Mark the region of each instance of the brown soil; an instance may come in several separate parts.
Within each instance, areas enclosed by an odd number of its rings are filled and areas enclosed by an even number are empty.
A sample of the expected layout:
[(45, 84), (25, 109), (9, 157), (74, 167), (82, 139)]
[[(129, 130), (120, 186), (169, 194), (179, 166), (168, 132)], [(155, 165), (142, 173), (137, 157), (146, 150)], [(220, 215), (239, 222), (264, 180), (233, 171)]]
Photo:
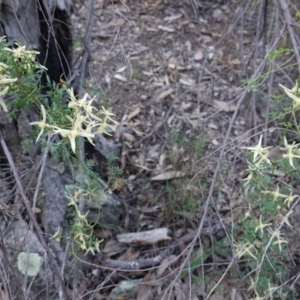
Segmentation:
[[(134, 220), (126, 218), (117, 226), (128, 232), (136, 232), (163, 227), (168, 227), (172, 241), (196, 229), (205, 214), (204, 226), (207, 227), (217, 223), (234, 224), (237, 216), (244, 212), (241, 178), (246, 176), (246, 159), (241, 147), (257, 141), (260, 133), (269, 126), (267, 114), (277, 104), (267, 95), (279, 93), (278, 83), (288, 82), (290, 73), (278, 71), (273, 77), (259, 86), (256, 93), (243, 94), (242, 81), (256, 72), (265, 73), (268, 67), (264, 58), (278, 34), (270, 29), (273, 24), (273, 4), (269, 4), (266, 20), (269, 24), (263, 24), (259, 1), (172, 1), (168, 0), (144, 1), (98, 1), (94, 8), (95, 23), (90, 51), (90, 61), (88, 87), (103, 91), (110, 100), (109, 104), (119, 124), (118, 130), (113, 139), (120, 143), (121, 156), (118, 164), (123, 170), (124, 183), (118, 180), (112, 183), (112, 188), (123, 199), (128, 211), (134, 216)], [(157, 269), (111, 275), (109, 271), (102, 271), (100, 281), (110, 277), (108, 287), (98, 292), (98, 299), (104, 299), (112, 286), (118, 284), (122, 278), (142, 279), (149, 284), (140, 286), (134, 295), (111, 295), (109, 299), (204, 299), (219, 280), (232, 260), (231, 254), (223, 257), (218, 254), (213, 255), (205, 268), (199, 268), (199, 276), (210, 278), (210, 282), (199, 284), (178, 277), (178, 271), (185, 257), (211, 247), (225, 234), (221, 229), (214, 237), (204, 238), (201, 245), (194, 243), (192, 253), (185, 252), (189, 244), (181, 243), (168, 259), (176, 258), (180, 253), (183, 257), (160, 272), (163, 264)], [(221, 291), (217, 290), (209, 299), (247, 299), (248, 294), (233, 273), (228, 274), (223, 278)], [(150, 247), (128, 248), (126, 253), (114, 255), (115, 259), (146, 258), (153, 257), (162, 249), (168, 246), (169, 242), (162, 242)], [(79, 41), (83, 36), (85, 30), (86, 6), (77, 4), (74, 17), (75, 35)], [(104, 240), (103, 249), (114, 241), (114, 231), (109, 238)], [(278, 138), (270, 130), (267, 134), (269, 144)], [(210, 195), (214, 200), (206, 212), (205, 205)], [(282, 40), (276, 46), (291, 46), (290, 41)], [(83, 48), (78, 47), (75, 51), (78, 55)], [(214, 171), (219, 168), (218, 177)], [(282, 61), (278, 63), (282, 66), (286, 63)]]

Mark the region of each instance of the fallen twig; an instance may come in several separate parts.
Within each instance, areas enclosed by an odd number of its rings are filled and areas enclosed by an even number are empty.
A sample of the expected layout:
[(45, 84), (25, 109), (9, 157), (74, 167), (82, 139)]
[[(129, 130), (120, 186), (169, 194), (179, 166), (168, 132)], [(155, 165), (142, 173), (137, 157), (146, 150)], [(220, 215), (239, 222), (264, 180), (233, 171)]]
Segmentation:
[[(141, 270), (146, 268), (153, 267), (158, 265), (166, 258), (171, 255), (176, 247), (181, 243), (187, 243), (193, 240), (198, 233), (198, 230), (196, 230), (183, 236), (169, 245), (169, 246), (158, 255), (152, 258), (146, 259), (140, 259), (128, 261), (115, 260), (109, 259), (105, 259), (101, 258), (101, 254), (98, 256), (101, 262), (101, 266), (108, 268), (114, 269), (118, 269), (120, 271)], [(206, 228), (202, 228), (201, 235), (213, 235), (217, 232), (223, 229), (224, 224), (219, 223)]]

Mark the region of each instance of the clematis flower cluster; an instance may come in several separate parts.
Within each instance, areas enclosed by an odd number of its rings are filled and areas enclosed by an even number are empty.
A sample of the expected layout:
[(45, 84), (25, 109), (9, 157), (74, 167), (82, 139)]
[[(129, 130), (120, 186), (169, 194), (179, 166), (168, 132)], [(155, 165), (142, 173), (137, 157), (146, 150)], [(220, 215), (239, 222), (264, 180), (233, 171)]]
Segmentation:
[[(272, 148), (270, 147), (262, 147), (262, 136), (261, 134), (259, 141), (259, 142), (256, 146), (252, 147), (243, 147), (240, 149), (245, 149), (250, 150), (253, 154), (253, 163), (255, 167), (259, 167), (260, 166), (262, 162), (264, 162), (270, 165), (273, 165), (268, 157), (269, 155), (269, 148)], [(284, 137), (284, 147), (280, 147), (280, 150), (287, 151), (285, 152), (287, 153), (283, 154), (283, 158), (287, 158), (289, 161), (290, 166), (295, 169), (294, 162), (293, 164), (293, 159), (299, 159), (300, 157), (300, 147), (299, 149), (300, 144), (296, 144), (294, 141), (292, 144), (288, 144), (286, 137)]]
[(7, 93), (9, 89), (9, 84), (17, 81), (17, 78), (10, 78), (7, 71), (5, 70), (9, 67), (3, 63), (0, 63), (0, 105), (5, 112), (9, 112), (8, 111), (7, 107), (2, 97), (7, 94)]
[(234, 243), (235, 249), (235, 256), (239, 258), (240, 258), (246, 255), (249, 256), (250, 256), (256, 260), (258, 260), (257, 259), (256, 255), (257, 251), (254, 245), (255, 244), (251, 244), (248, 242), (244, 242), (246, 243)]
[(44, 106), (41, 104), (42, 119), (41, 121), (35, 122), (29, 124), (38, 126), (41, 130), (38, 136), (36, 141), (38, 141), (42, 135), (45, 129), (49, 128), (52, 132), (52, 134), (60, 134), (64, 138), (68, 138), (70, 142), (72, 150), (75, 154), (76, 146), (76, 137), (83, 137), (87, 138), (90, 143), (94, 146), (93, 139), (96, 133), (107, 133), (108, 128), (114, 129), (113, 125), (108, 124), (108, 121), (115, 122), (111, 117), (113, 114), (108, 110), (103, 107), (99, 112), (95, 113), (93, 112), (97, 110), (92, 104), (95, 99), (95, 97), (90, 100), (90, 96), (86, 93), (82, 99), (77, 99), (74, 94), (73, 88), (67, 90), (70, 97), (70, 101), (68, 107), (72, 109), (72, 114), (66, 117), (70, 120), (70, 124), (69, 128), (62, 128), (54, 124), (47, 124), (47, 114)]
[(293, 111), (296, 111), (300, 106), (300, 97), (299, 95), (300, 93), (298, 81), (297, 81), (295, 86), (291, 89), (289, 89), (284, 86), (280, 84), (278, 85), (284, 90), (288, 97), (292, 99), (293, 101)]
[(295, 169), (293, 162), (293, 159), (296, 158), (300, 158), (300, 156), (298, 155), (297, 155), (299, 151), (299, 144), (295, 144), (295, 142), (293, 142), (290, 146), (290, 143), (289, 145), (285, 136), (284, 139), (284, 148), (280, 148), (280, 149), (285, 151), (288, 153), (284, 154), (283, 153), (283, 157), (288, 159), (289, 160), (289, 164)]
[[(16, 48), (10, 49), (12, 48), (4, 47), (3, 49), (11, 54), (14, 59), (15, 62), (24, 62), (24, 67), (27, 69), (31, 69), (33, 64), (37, 67), (41, 69), (46, 69), (46, 68), (37, 63), (34, 63), (36, 55), (40, 53), (39, 52), (31, 50), (26, 50), (26, 46), (20, 46), (20, 45), (16, 43)], [(8, 112), (8, 109), (3, 99), (3, 95), (4, 96), (8, 93), (10, 84), (15, 82), (19, 79), (15, 78), (11, 78), (8, 71), (8, 66), (0, 61), (0, 105), (5, 112)], [(0, 42), (4, 42), (4, 37), (2, 37), (1, 39), (0, 37)]]
[(15, 43), (17, 47), (12, 49), (7, 47), (4, 47), (4, 50), (12, 53), (13, 56), (15, 61), (18, 61), (24, 59), (28, 59), (32, 61), (32, 62), (35, 61), (35, 58), (38, 53), (39, 55), (39, 52), (38, 51), (30, 50), (26, 50), (26, 46), (21, 46), (17, 43)]
[(271, 165), (271, 162), (268, 157), (269, 153), (269, 148), (271, 147), (262, 147), (262, 141), (263, 135), (261, 135), (259, 141), (259, 143), (254, 147), (243, 147), (240, 149), (245, 149), (250, 150), (253, 154), (253, 162), (255, 166), (259, 166), (262, 162), (266, 162), (266, 163)]
[(47, 69), (47, 68), (41, 65), (37, 62), (36, 61), (36, 55), (40, 54), (40, 52), (33, 50), (28, 50), (27, 51), (26, 46), (22, 46), (17, 43), (15, 43), (16, 47), (15, 48), (11, 48), (5, 47), (3, 49), (11, 54), (14, 59), (15, 62), (21, 63), (23, 68), (27, 70), (38, 69), (48, 70)]
[(72, 197), (68, 196), (70, 202), (67, 206), (74, 206), (76, 211), (76, 217), (75, 222), (73, 226), (73, 230), (76, 229), (74, 233), (74, 237), (73, 238), (77, 243), (80, 249), (86, 251), (85, 255), (90, 252), (95, 256), (95, 251), (100, 252), (99, 246), (102, 241), (92, 237), (91, 232), (93, 231), (93, 227), (87, 220), (88, 211), (84, 216), (80, 210), (77, 203), (80, 196), (84, 196), (83, 191), (79, 188)]

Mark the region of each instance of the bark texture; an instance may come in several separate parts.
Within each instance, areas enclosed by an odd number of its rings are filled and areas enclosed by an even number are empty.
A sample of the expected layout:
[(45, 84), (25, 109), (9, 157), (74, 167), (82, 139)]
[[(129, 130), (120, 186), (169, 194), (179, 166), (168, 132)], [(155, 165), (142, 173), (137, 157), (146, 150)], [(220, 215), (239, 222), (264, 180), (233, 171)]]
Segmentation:
[[(31, 132), (30, 122), (39, 119), (39, 113), (20, 111), (16, 119), (12, 120), (9, 115), (0, 110), (0, 142), (5, 141), (6, 147), (0, 148), (0, 262), (0, 280), (4, 283), (4, 287), (9, 299), (68, 299), (67, 286), (72, 286), (75, 292), (79, 283), (82, 270), (72, 264), (72, 241), (68, 240), (70, 233), (68, 216), (71, 212), (66, 195), (66, 188), (76, 184), (74, 176), (68, 168), (68, 162), (54, 162), (51, 157), (39, 152), (38, 147), (27, 156), (21, 150), (22, 137)], [(71, 73), (72, 49), (72, 39), (71, 20), (72, 0), (0, 0), (0, 36), (5, 36), (10, 45), (14, 46), (15, 42), (31, 47), (40, 52), (38, 59), (41, 64), (46, 66), (48, 70), (47, 74), (52, 81), (58, 82)], [(122, 203), (116, 195), (103, 193), (97, 200), (103, 203), (99, 217), (99, 206), (94, 207), (87, 203), (83, 209), (84, 214), (88, 212), (88, 221), (93, 224), (117, 224), (120, 218), (123, 207)], [(41, 257), (43, 262), (40, 271), (36, 277), (25, 277), (17, 266), (19, 252), (36, 253)], [(94, 141), (96, 145), (93, 151), (97, 152), (96, 157), (106, 157), (112, 153), (119, 154), (120, 150), (115, 144), (108, 142), (103, 136), (97, 136)], [(24, 201), (32, 205), (34, 198), (39, 212), (32, 217), (27, 212), (32, 210), (23, 207)], [(14, 167), (6, 160), (7, 154), (3, 148), (7, 148), (14, 163)], [(108, 187), (99, 178), (99, 186), (101, 190)], [(46, 76), (40, 80), (45, 83)], [(65, 165), (62, 172), (60, 164)], [(79, 74), (85, 74), (84, 68)], [(85, 256), (81, 259), (89, 259)]]
[(70, 14), (72, 1), (70, 0), (19, 0), (0, 0), (1, 7), (0, 12), (0, 36), (6, 36), (8, 42), (13, 46), (16, 41), (27, 46), (31, 45), (36, 50), (40, 52), (39, 59), (40, 63), (48, 68), (48, 74), (51, 79), (58, 83), (62, 74), (69, 75), (72, 57), (72, 45), (71, 22)]
[[(55, 165), (50, 158), (46, 159), (45, 170), (43, 174), (37, 206), (42, 211), (35, 216), (42, 228), (48, 247), (47, 252), (31, 224), (30, 220), (24, 211), (19, 190), (15, 182), (9, 167), (1, 148), (0, 178), (0, 240), (1, 244), (0, 259), (3, 263), (0, 267), (0, 274), (1, 282), (5, 282), (4, 289), (9, 299), (67, 299), (66, 290), (59, 281), (57, 274), (50, 265), (49, 252), (57, 265), (64, 281), (66, 274), (71, 271), (72, 267), (66, 254), (66, 243), (58, 239), (51, 239), (52, 235), (59, 230), (61, 234), (67, 236), (68, 224), (66, 217), (67, 201), (65, 197), (64, 185), (70, 181), (56, 170)], [(0, 36), (6, 36), (7, 42), (13, 47), (16, 42), (27, 46), (31, 46), (41, 53), (38, 57), (39, 62), (47, 67), (49, 76), (52, 81), (58, 82), (70, 74), (72, 57), (71, 0), (0, 0)], [(0, 115), (0, 129), (20, 175), (24, 190), (26, 190), (29, 201), (33, 200), (34, 190), (37, 186), (38, 176), (40, 169), (37, 168), (36, 176), (28, 169), (37, 167), (43, 156), (32, 154), (30, 158), (22, 154), (21, 145), (23, 135), (31, 131), (30, 122), (36, 113), (21, 111), (14, 121), (1, 110)], [(22, 252), (38, 254), (42, 259), (41, 271), (34, 277), (24, 275), (18, 268), (18, 255)], [(47, 77), (41, 79), (43, 83)]]

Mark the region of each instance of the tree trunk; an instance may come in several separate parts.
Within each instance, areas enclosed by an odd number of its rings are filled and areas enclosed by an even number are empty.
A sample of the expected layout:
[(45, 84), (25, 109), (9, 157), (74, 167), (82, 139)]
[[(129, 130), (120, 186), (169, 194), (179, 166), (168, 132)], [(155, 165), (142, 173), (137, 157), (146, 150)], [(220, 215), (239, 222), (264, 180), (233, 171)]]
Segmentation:
[[(34, 111), (26, 112), (22, 110), (14, 121), (0, 108), (1, 147), (0, 167), (0, 258), (3, 263), (0, 266), (0, 276), (4, 290), (9, 299), (64, 299), (68, 298), (65, 285), (67, 280), (71, 280), (71, 271), (74, 267), (70, 258), (71, 247), (68, 248), (69, 225), (67, 219), (67, 213), (68, 201), (66, 197), (66, 186), (75, 183), (69, 172), (60, 172), (59, 167), (46, 155), (39, 153), (39, 150), (26, 157), (22, 152), (21, 144), (23, 135), (30, 133), (32, 129), (29, 123), (38, 117)], [(39, 62), (48, 69), (47, 73), (51, 81), (58, 83), (71, 73), (72, 53), (72, 39), (71, 20), (72, 0), (0, 0), (0, 36), (6, 36), (7, 41), (12, 47), (16, 42), (22, 45), (31, 46), (40, 53), (38, 57)], [(43, 261), (40, 272), (34, 277), (26, 277), (19, 271), (18, 260), (20, 252), (39, 254)], [(97, 218), (97, 212), (90, 214), (91, 222), (117, 222), (119, 215), (118, 209), (111, 213), (110, 204), (115, 207), (120, 206), (120, 202), (114, 195), (106, 195), (107, 202), (102, 209), (106, 217)], [(24, 211), (22, 202), (27, 201), (30, 205), (40, 179), (41, 186), (37, 200), (37, 207), (40, 211), (35, 217), (43, 232), (43, 239), (39, 234), (39, 230), (31, 224), (32, 220)], [(12, 171), (12, 166), (7, 158), (7, 150), (14, 163), (20, 179), (21, 186), (17, 182), (16, 176)], [(44, 159), (44, 167), (42, 178), (38, 179), (41, 163)], [(103, 150), (103, 139), (99, 139), (96, 143)], [(42, 77), (40, 82), (45, 83), (46, 77)], [(50, 238), (58, 232), (57, 238)], [(33, 172), (29, 172), (30, 167)]]
[(0, 28), (0, 35), (7, 37), (8, 42), (13, 46), (16, 41), (27, 46), (31, 46), (40, 53), (38, 58), (41, 64), (47, 67), (48, 71), (48, 75), (54, 82), (59, 82), (61, 74), (69, 75), (72, 57), (72, 45), (71, 22), (70, 15), (72, 0), (39, 0), (35, 1), (19, 0), (0, 0), (1, 7), (0, 14), (1, 25)]

